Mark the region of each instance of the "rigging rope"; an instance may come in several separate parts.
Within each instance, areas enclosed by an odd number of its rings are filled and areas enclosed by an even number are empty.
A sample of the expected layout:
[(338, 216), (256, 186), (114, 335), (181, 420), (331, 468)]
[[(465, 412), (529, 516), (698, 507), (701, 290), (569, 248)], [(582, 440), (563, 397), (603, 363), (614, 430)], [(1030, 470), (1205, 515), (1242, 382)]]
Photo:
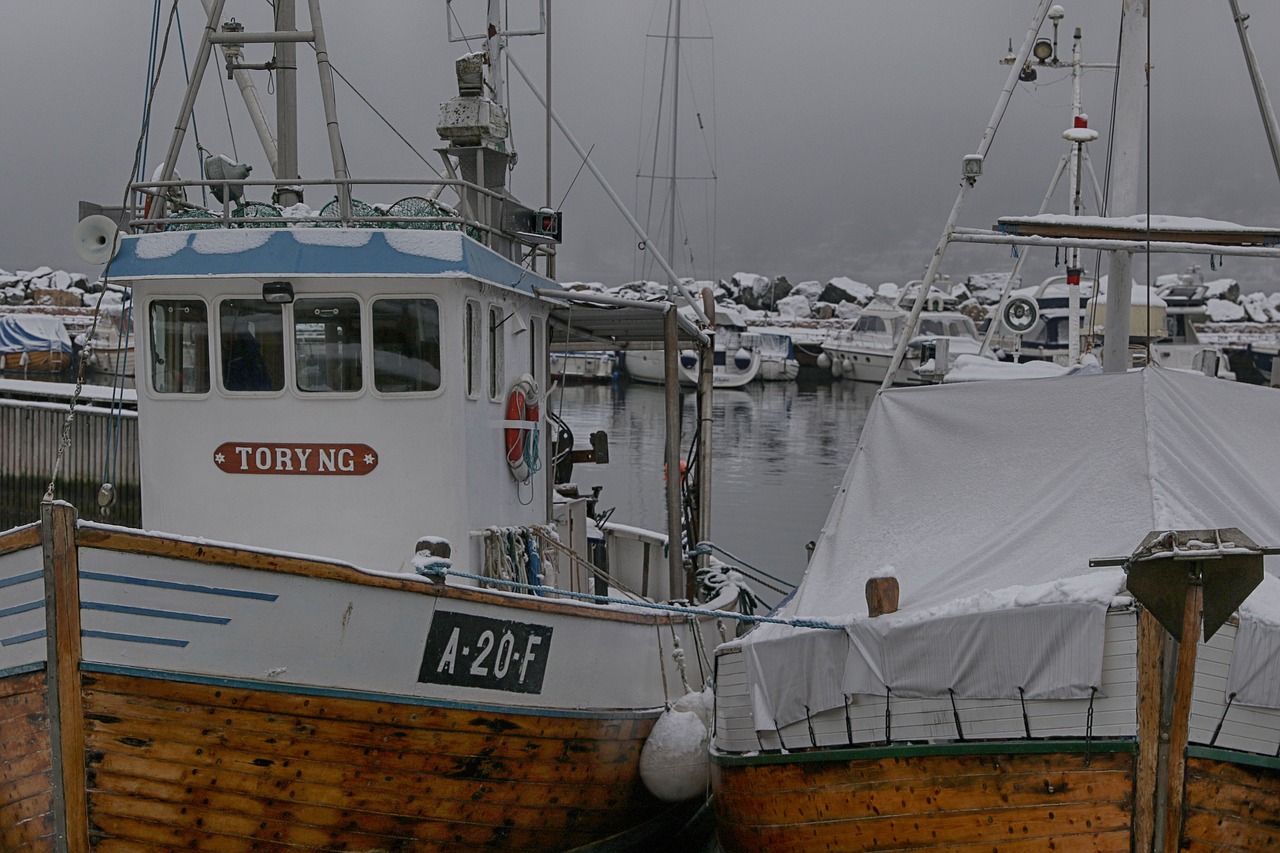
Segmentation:
[[(71, 431), (78, 401), (82, 393), (87, 364), (83, 357), (78, 365), (75, 388), (69, 402), (47, 488), (44, 497), (45, 501), (53, 501), (58, 476), (67, 450), (71, 443)], [(150, 114), (158, 82), (167, 54), (170, 34), (177, 15), (177, 0), (173, 0), (161, 50), (151, 80), (150, 90), (143, 110), (144, 120), (135, 148), (135, 157), (130, 176), (137, 175), (142, 163), (142, 153), (146, 144)], [(88, 339), (92, 340), (100, 318), (103, 300), (99, 299), (88, 334)], [(106, 262), (101, 279), (104, 290), (108, 289), (110, 270), (114, 256)], [(132, 190), (132, 176), (125, 189), (121, 208), (127, 211)]]

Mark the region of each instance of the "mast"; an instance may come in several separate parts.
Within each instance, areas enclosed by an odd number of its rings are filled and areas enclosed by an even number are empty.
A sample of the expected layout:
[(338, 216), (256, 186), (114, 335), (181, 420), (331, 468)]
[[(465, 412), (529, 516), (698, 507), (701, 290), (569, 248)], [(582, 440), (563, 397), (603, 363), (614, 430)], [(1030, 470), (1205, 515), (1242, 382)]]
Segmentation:
[[(674, 26), (672, 80), (672, 93), (669, 195), (670, 204), (668, 230), (668, 255), (674, 263), (676, 242), (677, 170), (679, 97), (680, 41), (681, 27), (681, 0), (674, 0)], [(668, 299), (674, 299), (674, 288), (669, 284), (668, 291)]]
[(1257, 64), (1256, 57), (1247, 34), (1247, 21), (1249, 16), (1241, 13), (1238, 0), (1229, 0), (1256, 98), (1258, 104), (1272, 157), (1278, 176), (1280, 176), (1280, 130), (1277, 126), (1277, 120), (1264, 82)]
[[(1132, 216), (1138, 212), (1140, 151), (1142, 135), (1141, 121), (1125, 120), (1130, 117), (1145, 118), (1144, 96), (1147, 83), (1146, 67), (1149, 20), (1148, 0), (1122, 0), (1121, 47), (1114, 110), (1119, 119), (1112, 130), (1112, 193), (1106, 214), (1111, 217)], [(1112, 251), (1109, 268), (1102, 370), (1107, 373), (1126, 372), (1130, 363), (1128, 350), (1132, 286), (1132, 251)]]
[[(277, 64), (276, 75), (277, 166), (275, 178), (286, 181), (295, 181), (299, 179), (297, 136), (297, 77), (296, 42), (284, 39), (275, 43)], [(280, 33), (296, 32), (296, 13), (295, 0), (276, 0), (276, 13), (275, 32)], [(274, 200), (284, 208), (301, 202), (301, 195), (295, 188), (279, 187)]]
[[(248, 69), (240, 60), (243, 46), (234, 44), (221, 44), (221, 49), (229, 74), (236, 83), (273, 174), (277, 175), (278, 165), (277, 145), (273, 130), (269, 124)], [(212, 14), (213, 0), (201, 0), (207, 16)], [(228, 25), (223, 25), (224, 32), (228, 29)]]

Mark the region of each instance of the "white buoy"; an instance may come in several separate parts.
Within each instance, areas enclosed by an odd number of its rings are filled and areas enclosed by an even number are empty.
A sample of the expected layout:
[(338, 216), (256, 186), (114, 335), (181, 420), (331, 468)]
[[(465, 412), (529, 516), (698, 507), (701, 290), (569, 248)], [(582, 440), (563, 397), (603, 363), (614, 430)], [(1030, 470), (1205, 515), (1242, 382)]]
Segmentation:
[(817, 366), (822, 369), (829, 369), (832, 365), (832, 360), (829, 354), (824, 351), (817, 356), (816, 361)]
[(855, 361), (851, 358), (847, 357), (842, 360), (842, 374), (853, 379), (855, 371), (856, 366)]
[(708, 693), (691, 693), (680, 699), (660, 717), (645, 742), (640, 757), (640, 775), (647, 789), (656, 797), (665, 802), (680, 802), (704, 795), (709, 783), (709, 708), (710, 698)]

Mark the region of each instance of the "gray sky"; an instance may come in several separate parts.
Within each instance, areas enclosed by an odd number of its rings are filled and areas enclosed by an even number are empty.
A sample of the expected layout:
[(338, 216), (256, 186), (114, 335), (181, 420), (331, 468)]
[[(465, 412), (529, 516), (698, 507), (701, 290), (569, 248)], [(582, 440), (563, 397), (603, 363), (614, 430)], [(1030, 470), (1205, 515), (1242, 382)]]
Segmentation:
[[(688, 223), (715, 223), (715, 247), (693, 226), (681, 273), (726, 278), (738, 271), (787, 276), (792, 282), (843, 275), (873, 284), (920, 277), (956, 194), (961, 158), (975, 149), (1008, 70), (996, 61), (1024, 35), (1036, 5), (1032, 0), (796, 0), (685, 0), (683, 32), (712, 38), (684, 42), (681, 174), (716, 179), (681, 183), (682, 215)], [(7, 0), (0, 38), (0, 151), (3, 157), (0, 269), (30, 269), (40, 264), (93, 273), (74, 254), (70, 241), (79, 198), (118, 205), (128, 178), (143, 105), (152, 3), (143, 1)], [(1280, 183), (1270, 158), (1226, 0), (1169, 0), (1152, 4), (1151, 212), (1224, 219), (1254, 225), (1280, 224)], [(553, 0), (553, 104), (624, 200), (636, 203), (637, 170), (649, 171), (652, 153), (642, 155), (641, 135), (653, 133), (660, 40), (645, 35), (664, 29), (667, 0)], [(443, 0), (329, 0), (324, 19), (333, 63), (435, 164), (437, 105), (456, 93), (451, 63), (466, 47), (446, 42)], [(1066, 144), (1059, 135), (1069, 124), (1070, 84), (1067, 72), (1048, 70), (1033, 84), (1020, 85), (962, 222), (987, 228), (1002, 214), (1035, 213)], [(566, 198), (560, 279), (614, 282), (659, 274), (637, 258), (635, 236), (585, 169)], [(348, 157), (356, 177), (423, 175), (426, 167), (339, 81), (339, 110)], [(515, 192), (534, 205), (545, 201), (544, 118), (522, 82), (513, 73)], [(1074, 0), (1065, 6), (1059, 53), (1069, 55), (1072, 28), (1082, 26), (1086, 61), (1114, 59), (1120, 0)], [(300, 49), (304, 178), (330, 174), (320, 113), (310, 49)], [(1265, 79), (1280, 92), (1280, 5), (1242, 0)], [(201, 142), (213, 152), (233, 153), (217, 75), (211, 73), (196, 109)], [(1104, 137), (1091, 149), (1101, 179), (1113, 75), (1097, 69), (1084, 77), (1084, 107)], [(233, 84), (226, 83), (237, 153), (262, 178), (269, 172)], [(956, 247), (942, 269), (954, 276), (1009, 268), (1008, 250)], [(147, 173), (163, 155), (181, 91), (171, 84), (158, 91)], [(1236, 276), (1249, 291), (1280, 279), (1280, 266), (1232, 259), (1207, 277)], [(553, 196), (558, 205), (581, 163), (557, 131), (553, 143)], [(543, 85), (543, 40), (524, 37), (513, 41), (513, 54)], [(252, 28), (264, 28), (265, 0), (230, 0), (226, 9)], [(203, 12), (197, 0), (179, 0), (191, 60)], [(181, 57), (174, 46), (165, 62), (170, 84), (181, 80)], [(1054, 271), (1051, 254), (1031, 265), (1029, 282)], [(481, 0), (454, 0), (459, 12), (480, 21)], [(180, 171), (192, 178), (196, 170), (191, 133)], [(1184, 261), (1165, 258), (1153, 272), (1176, 272)], [(269, 47), (247, 48), (249, 61), (266, 60)], [(666, 247), (666, 227), (654, 225), (654, 241)], [(510, 0), (514, 10), (535, 8), (530, 0)], [(1064, 189), (1050, 210), (1065, 211)]]

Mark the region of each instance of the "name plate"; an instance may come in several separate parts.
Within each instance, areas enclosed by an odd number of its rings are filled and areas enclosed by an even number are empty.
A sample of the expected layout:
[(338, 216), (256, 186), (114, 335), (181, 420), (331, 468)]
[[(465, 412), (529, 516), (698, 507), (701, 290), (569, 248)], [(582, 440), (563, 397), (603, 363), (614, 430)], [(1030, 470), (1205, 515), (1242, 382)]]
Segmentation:
[(492, 689), (520, 693), (541, 693), (553, 630), (550, 626), (495, 619), (453, 612), (436, 612), (430, 627), (418, 678), (418, 682)]
[(377, 453), (366, 444), (354, 443), (333, 444), (315, 443), (295, 443), (225, 442), (217, 447), (214, 453), (214, 464), (224, 472), (233, 474), (352, 475), (359, 476), (367, 474), (377, 466)]

